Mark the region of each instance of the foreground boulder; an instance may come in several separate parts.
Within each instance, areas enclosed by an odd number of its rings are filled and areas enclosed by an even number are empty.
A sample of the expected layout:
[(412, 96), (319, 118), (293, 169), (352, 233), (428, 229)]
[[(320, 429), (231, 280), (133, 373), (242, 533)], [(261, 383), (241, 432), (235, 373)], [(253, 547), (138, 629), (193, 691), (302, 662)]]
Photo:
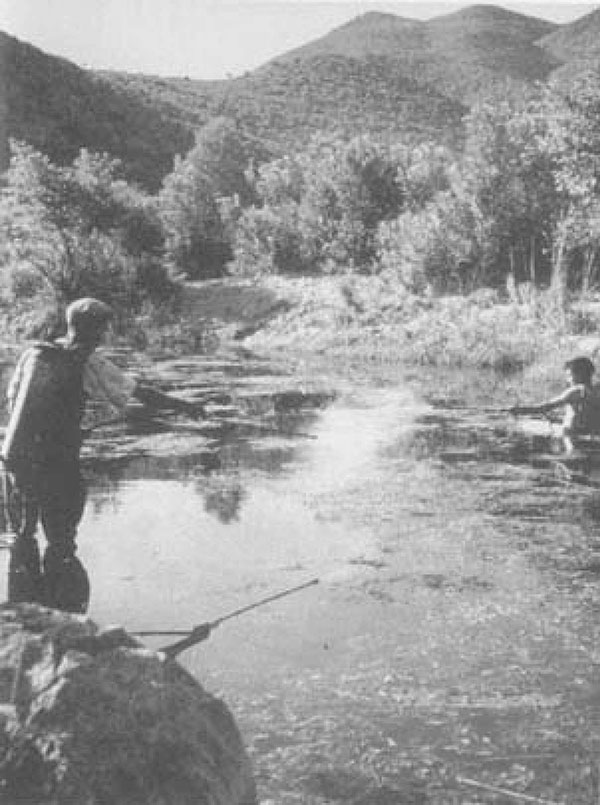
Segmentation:
[(223, 703), (203, 690), (195, 679), (174, 662), (144, 648), (121, 629), (101, 631), (91, 620), (29, 605), (0, 605), (0, 802), (33, 805), (237, 805), (254, 805), (256, 800), (249, 761), (232, 716)]

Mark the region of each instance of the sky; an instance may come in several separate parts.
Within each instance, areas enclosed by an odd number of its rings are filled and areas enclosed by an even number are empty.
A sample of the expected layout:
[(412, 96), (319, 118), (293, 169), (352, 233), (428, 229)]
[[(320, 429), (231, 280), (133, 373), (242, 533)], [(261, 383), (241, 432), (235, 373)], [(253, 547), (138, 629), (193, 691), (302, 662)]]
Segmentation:
[[(253, 69), (278, 55), (321, 36), (365, 11), (382, 11), (409, 18), (426, 19), (482, 2), (456, 2), (452, 0), (408, 0), (404, 2), (349, 2), (345, 0), (216, 0), (0, 0), (0, 29), (49, 53), (64, 57), (83, 67), (120, 70), (158, 75), (209, 79), (231, 77)], [(592, 11), (597, 5), (568, 0), (557, 2), (494, 1), (493, 5), (561, 23), (568, 22)]]

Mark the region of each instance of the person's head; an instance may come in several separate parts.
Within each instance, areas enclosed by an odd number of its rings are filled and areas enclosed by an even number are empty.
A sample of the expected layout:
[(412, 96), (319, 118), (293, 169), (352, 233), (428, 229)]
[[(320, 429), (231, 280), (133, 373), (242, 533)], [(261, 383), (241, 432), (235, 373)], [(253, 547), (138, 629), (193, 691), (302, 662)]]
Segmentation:
[(594, 372), (594, 366), (591, 360), (586, 357), (577, 357), (566, 362), (565, 367), (571, 378), (574, 383), (590, 383)]
[(113, 314), (112, 309), (106, 304), (92, 297), (86, 297), (75, 300), (66, 309), (67, 335), (69, 342), (91, 352), (99, 345), (106, 331)]

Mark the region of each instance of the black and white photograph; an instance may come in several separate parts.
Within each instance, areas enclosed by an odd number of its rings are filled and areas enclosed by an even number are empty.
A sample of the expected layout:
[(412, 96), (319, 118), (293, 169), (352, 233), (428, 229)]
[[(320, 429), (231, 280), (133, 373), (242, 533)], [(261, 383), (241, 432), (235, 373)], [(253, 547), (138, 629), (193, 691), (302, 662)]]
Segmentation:
[(0, 0), (0, 805), (600, 805), (600, 6), (577, 2), (433, 0)]

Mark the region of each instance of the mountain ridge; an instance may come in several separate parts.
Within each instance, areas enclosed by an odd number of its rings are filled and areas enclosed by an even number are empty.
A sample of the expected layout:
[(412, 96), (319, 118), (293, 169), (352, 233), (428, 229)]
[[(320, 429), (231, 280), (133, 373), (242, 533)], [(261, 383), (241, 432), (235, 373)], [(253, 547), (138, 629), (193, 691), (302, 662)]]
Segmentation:
[[(208, 81), (108, 71), (89, 71), (24, 44), (18, 53), (0, 44), (0, 59), (12, 61), (5, 73), (0, 106), (8, 104), (8, 131), (0, 131), (0, 139), (20, 135), (42, 150), (66, 132), (82, 146), (105, 149), (128, 162), (131, 177), (149, 171), (147, 185), (155, 187), (176, 153), (183, 153), (191, 146), (193, 131), (218, 114), (237, 118), (249, 131), (282, 151), (303, 147), (314, 132), (324, 130), (347, 136), (369, 132), (379, 137), (435, 138), (453, 145), (461, 141), (463, 116), (478, 99), (516, 91), (563, 71), (576, 71), (600, 55), (600, 10), (596, 10), (571, 23), (559, 24), (502, 8), (478, 4), (426, 20), (417, 20), (377, 11), (366, 12), (314, 40), (274, 58), (250, 72), (236, 78)], [(68, 82), (73, 90), (70, 96), (41, 81), (40, 72)], [(60, 108), (48, 109), (48, 94), (55, 97)], [(50, 154), (65, 158), (55, 143)], [(26, 78), (38, 74), (35, 83)]]
[(539, 44), (545, 49), (564, 62), (575, 60), (600, 58), (600, 7), (588, 14), (570, 23), (564, 25), (555, 31), (543, 37)]
[(191, 147), (194, 138), (175, 121), (166, 119), (134, 96), (121, 94), (112, 84), (93, 72), (87, 71), (64, 58), (50, 55), (32, 45), (0, 31), (0, 61), (2, 122), (0, 148), (1, 163), (7, 165), (9, 138), (25, 140), (59, 164), (70, 162), (82, 148), (109, 153), (123, 162), (125, 177), (154, 189), (158, 187), (161, 178), (170, 168), (175, 153)]

